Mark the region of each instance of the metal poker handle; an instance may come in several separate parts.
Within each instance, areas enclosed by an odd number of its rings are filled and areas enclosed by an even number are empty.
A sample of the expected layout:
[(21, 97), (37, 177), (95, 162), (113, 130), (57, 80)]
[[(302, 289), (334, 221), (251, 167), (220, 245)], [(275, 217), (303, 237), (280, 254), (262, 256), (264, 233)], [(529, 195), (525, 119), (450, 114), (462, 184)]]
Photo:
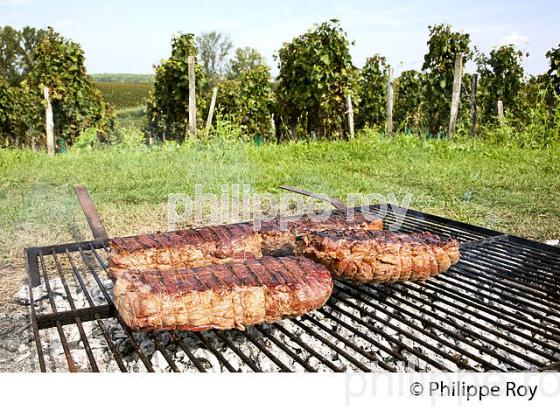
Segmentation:
[(282, 185), (278, 187), (287, 191), (293, 192), (325, 201), (329, 203), (339, 210), (347, 210), (347, 204), (340, 200), (323, 194), (314, 193), (314, 192), (287, 185)]
[(79, 202), (84, 213), (95, 240), (105, 240), (109, 238), (106, 230), (98, 214), (96, 207), (92, 200), (86, 187), (82, 185), (77, 185), (73, 188), (76, 194)]

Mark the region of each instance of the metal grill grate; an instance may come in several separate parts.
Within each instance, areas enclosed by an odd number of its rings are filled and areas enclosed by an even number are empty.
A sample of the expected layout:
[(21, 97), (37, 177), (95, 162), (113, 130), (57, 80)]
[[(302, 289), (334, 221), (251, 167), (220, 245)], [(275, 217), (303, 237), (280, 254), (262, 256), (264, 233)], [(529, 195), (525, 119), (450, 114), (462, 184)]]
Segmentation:
[[(468, 245), (463, 248), (461, 261), (447, 272), (424, 283), (401, 283), (379, 286), (337, 282), (332, 297), (323, 308), (299, 318), (232, 331), (132, 333), (122, 323), (111, 302), (112, 284), (106, 273), (107, 243), (96, 241), (27, 249), (29, 284), (43, 283), (48, 297), (31, 303), (30, 307), (39, 367), (43, 371), (222, 371), (420, 371), (444, 370), (501, 371), (543, 370), (557, 367), (560, 360), (560, 251), (549, 246), (442, 218), (409, 210), (403, 223), (401, 231), (428, 231), (438, 234), (452, 235)], [(394, 215), (387, 215), (385, 223), (394, 222)]]

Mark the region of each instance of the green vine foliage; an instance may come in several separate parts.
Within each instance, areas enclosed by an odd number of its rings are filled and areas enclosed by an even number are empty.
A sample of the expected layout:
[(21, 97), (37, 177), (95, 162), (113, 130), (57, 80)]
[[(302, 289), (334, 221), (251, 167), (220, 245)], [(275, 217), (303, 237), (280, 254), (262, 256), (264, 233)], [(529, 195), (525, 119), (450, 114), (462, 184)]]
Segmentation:
[(481, 120), (489, 123), (493, 122), (496, 123), (497, 113), (497, 101), (502, 100), (506, 112), (520, 119), (524, 115), (522, 102), (520, 98), (520, 92), (522, 88), (524, 72), (521, 64), (523, 53), (512, 45), (505, 45), (491, 51), (488, 56), (481, 54), (477, 57), (478, 70), (480, 81), (478, 100), (481, 108)]
[(402, 72), (400, 76), (394, 81), (394, 106), (393, 119), (396, 129), (403, 132), (408, 132), (413, 129), (417, 130), (422, 127), (422, 114), (424, 94), (423, 93), (423, 87), (424, 81), (422, 73), (415, 70), (407, 70)]
[(384, 56), (377, 54), (372, 57), (368, 58), (364, 66), (360, 72), (359, 87), (359, 97), (356, 101), (356, 106), (359, 107), (356, 114), (356, 127), (361, 128), (368, 126), (380, 126), (384, 124), (386, 111), (386, 96), (388, 69), (388, 65)]
[(240, 81), (237, 79), (228, 79), (221, 82), (218, 87), (218, 96), (216, 104), (216, 111), (222, 114), (227, 120), (237, 123), (239, 119), (238, 112), (238, 105), (240, 93)]
[(17, 147), (29, 145), (33, 139), (38, 137), (42, 131), (41, 100), (36, 94), (31, 93), (28, 83), (24, 82), (19, 86), (10, 86), (8, 82), (0, 76), (0, 147), (7, 147), (12, 146)]
[(70, 144), (80, 131), (87, 128), (95, 127), (100, 131), (107, 131), (112, 125), (110, 112), (99, 91), (95, 86), (90, 76), (87, 75), (84, 63), (84, 53), (77, 43), (65, 39), (50, 27), (46, 34), (37, 45), (35, 56), (35, 64), (30, 74), (30, 84), (41, 93), (42, 86), (49, 87), (53, 110), (55, 134)]
[(519, 95), (519, 99), (523, 105), (524, 116), (523, 121), (525, 124), (529, 119), (524, 117), (538, 106), (544, 104), (549, 116), (549, 121), (557, 123), (560, 109), (558, 104), (560, 100), (560, 46), (547, 51), (546, 56), (549, 60), (549, 68), (546, 73), (537, 75), (531, 75), (528, 79), (523, 82)]
[(245, 136), (253, 137), (257, 134), (268, 138), (271, 128), (271, 112), (270, 108), (272, 101), (271, 76), (269, 68), (265, 65), (259, 65), (251, 68), (249, 67), (241, 71), (234, 80), (225, 80), (219, 85), (217, 109), (225, 118), (234, 123), (240, 125)]
[(556, 95), (560, 97), (560, 43), (557, 47), (552, 49), (547, 52), (546, 56), (549, 60), (549, 68), (547, 72), (551, 84)]
[(276, 88), (277, 100), (276, 125), (279, 130), (289, 129), (292, 138), (297, 138), (298, 130), (308, 136), (314, 134), (320, 138), (336, 138), (346, 135), (346, 94), (357, 95), (358, 71), (352, 64), (347, 36), (340, 26), (337, 20), (331, 20), (315, 27), (306, 33), (293, 39), (290, 43), (285, 44), (278, 52), (279, 66), (278, 84)]
[(424, 73), (425, 108), (424, 113), (429, 132), (435, 135), (446, 131), (449, 123), (450, 101), (453, 87), (455, 60), (460, 52), (463, 56), (463, 66), (473, 56), (470, 47), (470, 37), (467, 33), (453, 32), (450, 25), (441, 24), (434, 26), (429, 26), (430, 37), (427, 43), (429, 51), (425, 55), (422, 69)]
[(55, 136), (70, 145), (81, 130), (92, 127), (96, 128), (102, 136), (111, 129), (113, 125), (111, 113), (85, 69), (83, 52), (78, 44), (66, 39), (51, 28), (45, 31), (35, 31), (26, 27), (21, 38), (29, 44), (25, 48), (25, 69), (19, 70), (23, 79), (19, 83), (10, 85), (6, 79), (0, 81), (0, 135), (3, 145), (30, 145), (33, 140), (41, 144), (45, 132), (44, 121), (43, 88), (48, 86), (52, 103), (55, 129)]
[(560, 99), (560, 43), (557, 47), (547, 51), (546, 56), (549, 60), (549, 68), (546, 74), (541, 76), (541, 89), (545, 90), (545, 101), (547, 105), (550, 116), (555, 118), (560, 110), (558, 107), (558, 102)]
[[(148, 124), (147, 131), (155, 138), (159, 140), (185, 140), (188, 136), (188, 115), (189, 93), (188, 68), (188, 56), (194, 56), (196, 61), (197, 51), (194, 34), (179, 34), (173, 38), (171, 57), (166, 60), (162, 60), (156, 68), (154, 87), (148, 98), (147, 107)], [(202, 66), (197, 63), (195, 68), (196, 82), (197, 112), (197, 118), (201, 119), (208, 103), (208, 83)], [(198, 120), (196, 125), (203, 126), (203, 121)]]

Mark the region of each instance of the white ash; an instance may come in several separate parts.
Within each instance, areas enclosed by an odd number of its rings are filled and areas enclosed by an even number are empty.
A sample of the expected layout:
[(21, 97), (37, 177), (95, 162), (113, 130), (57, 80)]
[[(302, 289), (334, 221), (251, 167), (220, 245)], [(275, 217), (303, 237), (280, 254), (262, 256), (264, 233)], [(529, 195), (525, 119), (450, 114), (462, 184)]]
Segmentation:
[(29, 351), (23, 354), (22, 354), (15, 359), (18, 363), (23, 361), (24, 360), (28, 359), (31, 355), (31, 353)]
[[(25, 305), (29, 305), (30, 301), (29, 286), (25, 283), (18, 291), (14, 296), (14, 300), (18, 303)], [(58, 296), (62, 297), (66, 297), (66, 296), (62, 282), (60, 279), (49, 279), (49, 285), (51, 290), (51, 294), (56, 297)], [(36, 287), (32, 288), (32, 291), (34, 302), (38, 302), (43, 299), (48, 297), (47, 285), (44, 283)]]
[(151, 363), (154, 368), (158, 371), (168, 371), (169, 367), (168, 363), (165, 359), (163, 355), (160, 351), (155, 351), (152, 356), (151, 359)]

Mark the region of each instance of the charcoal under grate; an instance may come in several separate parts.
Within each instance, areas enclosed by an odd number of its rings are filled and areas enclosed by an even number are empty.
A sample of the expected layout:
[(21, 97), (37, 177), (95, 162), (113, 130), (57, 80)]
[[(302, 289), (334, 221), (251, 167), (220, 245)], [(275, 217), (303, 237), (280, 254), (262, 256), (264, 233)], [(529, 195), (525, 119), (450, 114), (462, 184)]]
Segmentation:
[[(36, 346), (36, 360), (41, 371), (232, 371), (310, 371), (519, 371), (557, 369), (560, 359), (560, 251), (550, 246), (435, 216), (409, 210), (402, 225), (402, 232), (424, 231), (453, 236), (464, 244), (460, 261), (447, 272), (422, 283), (396, 283), (388, 285), (360, 285), (336, 281), (332, 297), (323, 308), (302, 317), (251, 327), (244, 330), (192, 332), (174, 331), (151, 333), (129, 331), (118, 316), (112, 303), (112, 282), (108, 279), (106, 258), (109, 249), (106, 242), (94, 241), (26, 249), (29, 285), (41, 285), (45, 291), (41, 299), (32, 301), (30, 311)], [(385, 223), (394, 223), (394, 215), (387, 215)]]

